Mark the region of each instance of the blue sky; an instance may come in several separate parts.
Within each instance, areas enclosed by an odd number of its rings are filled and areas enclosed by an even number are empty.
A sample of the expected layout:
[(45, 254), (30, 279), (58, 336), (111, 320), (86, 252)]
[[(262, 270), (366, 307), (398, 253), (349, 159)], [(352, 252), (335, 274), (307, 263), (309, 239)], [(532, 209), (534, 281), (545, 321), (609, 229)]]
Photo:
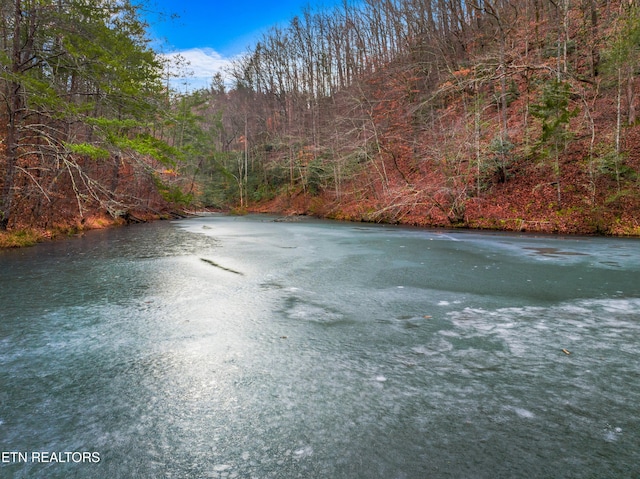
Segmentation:
[[(150, 30), (156, 49), (170, 56), (179, 54), (191, 63), (186, 69), (194, 73), (186, 80), (189, 88), (207, 87), (214, 73), (222, 70), (229, 61), (246, 51), (268, 28), (277, 24), (286, 24), (294, 16), (300, 14), (306, 6), (314, 6), (319, 4), (305, 0), (235, 0), (217, 1), (195, 0), (149, 0), (146, 17), (150, 24)], [(341, 0), (325, 0), (321, 5), (333, 5), (341, 2)], [(173, 86), (184, 89), (185, 80), (176, 80)], [(170, 18), (174, 14), (179, 18)]]

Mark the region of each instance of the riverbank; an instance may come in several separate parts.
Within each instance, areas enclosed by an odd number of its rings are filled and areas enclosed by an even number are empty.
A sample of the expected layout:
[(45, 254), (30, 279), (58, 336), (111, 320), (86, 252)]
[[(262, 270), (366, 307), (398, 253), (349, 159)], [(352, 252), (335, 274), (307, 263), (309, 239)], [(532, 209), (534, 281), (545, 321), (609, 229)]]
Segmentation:
[(515, 232), (532, 232), (548, 234), (640, 237), (639, 210), (634, 197), (620, 199), (617, 208), (605, 209), (588, 205), (581, 199), (568, 197), (563, 209), (554, 209), (541, 202), (537, 204), (533, 201), (518, 201), (519, 193), (517, 189), (512, 192), (489, 195), (483, 198), (473, 198), (466, 201), (464, 212), (457, 221), (452, 221), (446, 210), (425, 198), (409, 209), (404, 201), (395, 204), (380, 197), (357, 200), (343, 197), (339, 202), (325, 194), (317, 196), (301, 193), (279, 197), (253, 204), (246, 208), (246, 212), (289, 215), (308, 215), (320, 218), (357, 222), (396, 224), (429, 228), (453, 228)]
[[(487, 212), (488, 199), (468, 202), (464, 220), (458, 223), (451, 223), (445, 215), (432, 210), (426, 214), (424, 205), (418, 205), (414, 210), (395, 215), (396, 209), (380, 207), (379, 203), (368, 200), (357, 202), (352, 200), (339, 202), (325, 196), (316, 196), (299, 193), (287, 196), (282, 195), (267, 201), (254, 203), (245, 208), (231, 208), (225, 212), (234, 215), (242, 215), (248, 213), (274, 214), (286, 216), (302, 215), (342, 221), (405, 225), (427, 228), (451, 228), (513, 232), (531, 232), (547, 234), (640, 237), (640, 224), (637, 218), (637, 208), (631, 206), (619, 215), (603, 214), (601, 210), (595, 209), (569, 207), (559, 211), (550, 211), (546, 216), (520, 214), (516, 208), (510, 207), (511, 214), (500, 214), (504, 209), (492, 207), (493, 214)], [(27, 247), (41, 242), (79, 236), (90, 230), (120, 227), (130, 224), (188, 217), (191, 213), (183, 211), (167, 211), (159, 213), (137, 213), (115, 218), (105, 214), (95, 214), (74, 223), (59, 224), (52, 228), (46, 229), (25, 226), (5, 232), (0, 232), (0, 249)]]
[(6, 231), (0, 231), (0, 249), (19, 248), (33, 246), (42, 242), (80, 236), (88, 231), (126, 226), (126, 225), (154, 221), (180, 218), (189, 216), (185, 212), (167, 211), (155, 213), (133, 213), (120, 217), (115, 218), (107, 214), (95, 214), (74, 222), (61, 223), (49, 228), (41, 228), (26, 226), (20, 226), (14, 229)]

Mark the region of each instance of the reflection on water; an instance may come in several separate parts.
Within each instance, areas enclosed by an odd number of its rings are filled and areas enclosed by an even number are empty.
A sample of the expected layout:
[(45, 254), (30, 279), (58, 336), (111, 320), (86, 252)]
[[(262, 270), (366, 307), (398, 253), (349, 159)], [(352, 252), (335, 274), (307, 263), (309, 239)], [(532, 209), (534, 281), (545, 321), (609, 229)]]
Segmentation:
[(244, 478), (634, 477), (640, 474), (639, 427), (636, 406), (640, 399), (640, 251), (637, 241), (450, 232), (314, 221), (280, 222), (268, 217), (213, 216), (88, 234), (83, 238), (0, 254), (0, 442), (2, 451), (98, 451), (100, 463), (0, 462), (1, 478), (213, 477)]

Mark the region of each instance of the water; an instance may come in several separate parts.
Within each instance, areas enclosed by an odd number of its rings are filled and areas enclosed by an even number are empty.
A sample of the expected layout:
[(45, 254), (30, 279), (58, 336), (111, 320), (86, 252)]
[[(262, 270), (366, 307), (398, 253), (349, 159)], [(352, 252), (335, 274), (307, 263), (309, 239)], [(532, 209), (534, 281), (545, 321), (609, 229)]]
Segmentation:
[(640, 477), (640, 252), (638, 240), (552, 237), (436, 231), (318, 221), (280, 222), (264, 216), (233, 217), (215, 216), (90, 233), (81, 238), (0, 254), (0, 478), (507, 478), (518, 477), (607, 478)]

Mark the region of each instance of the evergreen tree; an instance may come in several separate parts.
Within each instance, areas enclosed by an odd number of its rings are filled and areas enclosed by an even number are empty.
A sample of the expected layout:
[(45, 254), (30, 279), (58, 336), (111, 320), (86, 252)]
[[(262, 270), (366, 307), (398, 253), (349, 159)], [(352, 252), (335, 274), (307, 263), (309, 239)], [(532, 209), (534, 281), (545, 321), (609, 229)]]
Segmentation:
[(543, 158), (551, 158), (557, 195), (557, 207), (561, 208), (562, 203), (561, 188), (561, 177), (560, 158), (566, 147), (571, 135), (568, 125), (571, 118), (577, 115), (578, 109), (570, 109), (570, 97), (571, 89), (569, 84), (556, 78), (544, 85), (540, 101), (538, 104), (531, 105), (531, 114), (541, 120), (542, 132), (537, 147)]
[(6, 229), (19, 202), (30, 204), (33, 215), (52, 209), (56, 198), (71, 195), (75, 199), (80, 217), (88, 204), (96, 204), (115, 215), (128, 208), (125, 199), (114, 194), (118, 184), (118, 169), (125, 161), (137, 166), (144, 155), (163, 161), (174, 161), (175, 152), (153, 139), (150, 133), (155, 118), (157, 99), (160, 95), (162, 67), (155, 54), (148, 46), (145, 23), (139, 19), (139, 8), (128, 1), (92, 0), (13, 0), (11, 11), (3, 1), (2, 38), (0, 56), (0, 84), (5, 108), (0, 113), (7, 126), (6, 153), (0, 164), (0, 229)]

